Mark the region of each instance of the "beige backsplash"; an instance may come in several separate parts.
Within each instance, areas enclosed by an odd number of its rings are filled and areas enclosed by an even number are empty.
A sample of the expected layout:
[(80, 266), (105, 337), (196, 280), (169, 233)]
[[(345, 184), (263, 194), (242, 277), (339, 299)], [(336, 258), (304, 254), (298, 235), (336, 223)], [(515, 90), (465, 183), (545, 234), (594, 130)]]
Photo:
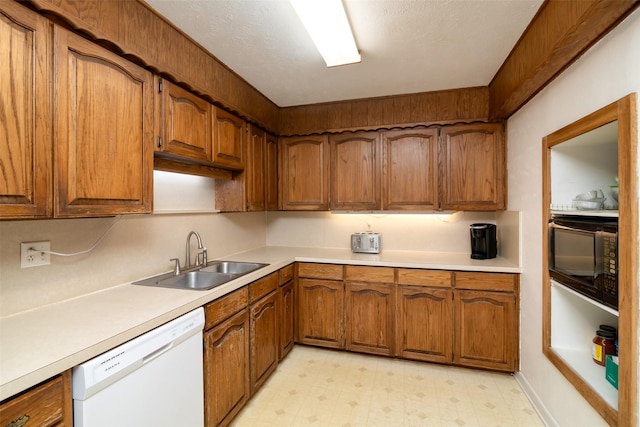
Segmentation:
[(267, 244), (274, 246), (323, 247), (334, 248), (349, 248), (349, 238), (350, 234), (367, 230), (370, 225), (371, 230), (382, 234), (382, 250), (395, 250), (470, 253), (469, 225), (473, 223), (484, 222), (497, 224), (498, 254), (519, 266), (520, 249), (520, 212), (458, 212), (451, 214), (406, 214), (303, 212), (268, 212)]
[(469, 252), (468, 225), (475, 222), (489, 222), (498, 224), (498, 243), (500, 255), (519, 265), (519, 247), (520, 221), (518, 212), (480, 213), (461, 212), (450, 215), (408, 214), (334, 214), (326, 212), (256, 212), (258, 213), (142, 215), (123, 216), (100, 244), (90, 253), (72, 257), (52, 256), (49, 266), (20, 269), (20, 242), (51, 240), (51, 250), (59, 252), (78, 252), (91, 246), (116, 219), (110, 218), (25, 221), (0, 221), (0, 318), (9, 315), (90, 293), (170, 270), (170, 258), (177, 257), (184, 261), (185, 239), (190, 230), (197, 230), (201, 235), (210, 259), (266, 245), (282, 246), (348, 248), (350, 233), (366, 230), (369, 223), (373, 230), (383, 233), (383, 250), (399, 250), (453, 252)]

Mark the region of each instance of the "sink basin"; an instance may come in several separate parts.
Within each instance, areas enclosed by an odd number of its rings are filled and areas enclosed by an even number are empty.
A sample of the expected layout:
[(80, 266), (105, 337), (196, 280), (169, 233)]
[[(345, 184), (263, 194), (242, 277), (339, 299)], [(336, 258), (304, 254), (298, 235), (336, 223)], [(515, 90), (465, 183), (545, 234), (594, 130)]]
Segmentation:
[(193, 271), (160, 281), (158, 286), (165, 287), (204, 290), (208, 290), (232, 280), (235, 276), (227, 274), (197, 271)]
[(222, 261), (214, 261), (207, 266), (199, 270), (179, 274), (167, 273), (131, 283), (136, 285), (198, 290), (208, 290), (221, 285), (243, 275), (264, 267), (269, 264), (265, 264), (246, 262)]
[(237, 275), (243, 275), (261, 268), (267, 265), (267, 264), (254, 263), (248, 262), (224, 261), (214, 261), (213, 263), (202, 269), (199, 271), (206, 272), (211, 272), (228, 274)]

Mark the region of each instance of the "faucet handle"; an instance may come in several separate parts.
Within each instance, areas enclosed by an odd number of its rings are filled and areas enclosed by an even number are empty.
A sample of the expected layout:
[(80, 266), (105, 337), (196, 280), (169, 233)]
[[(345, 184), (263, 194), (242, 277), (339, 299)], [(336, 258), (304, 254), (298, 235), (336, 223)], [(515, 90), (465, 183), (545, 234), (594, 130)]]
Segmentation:
[(196, 265), (206, 266), (207, 262), (207, 249), (205, 246), (202, 251), (203, 252), (199, 252), (196, 257)]
[(180, 262), (178, 258), (173, 258), (169, 260), (175, 262), (174, 270), (174, 274), (176, 275), (179, 275), (181, 270), (180, 266)]

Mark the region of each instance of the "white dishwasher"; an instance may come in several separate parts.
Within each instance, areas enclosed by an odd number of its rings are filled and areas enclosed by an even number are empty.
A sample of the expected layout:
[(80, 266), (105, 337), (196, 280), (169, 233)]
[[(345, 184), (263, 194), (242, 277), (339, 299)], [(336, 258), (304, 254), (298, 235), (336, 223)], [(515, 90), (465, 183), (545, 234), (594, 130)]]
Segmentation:
[(74, 427), (174, 427), (178, 426), (199, 427), (204, 425), (203, 368), (203, 354), (202, 331), (204, 323), (204, 310), (199, 308), (99, 356), (73, 369)]

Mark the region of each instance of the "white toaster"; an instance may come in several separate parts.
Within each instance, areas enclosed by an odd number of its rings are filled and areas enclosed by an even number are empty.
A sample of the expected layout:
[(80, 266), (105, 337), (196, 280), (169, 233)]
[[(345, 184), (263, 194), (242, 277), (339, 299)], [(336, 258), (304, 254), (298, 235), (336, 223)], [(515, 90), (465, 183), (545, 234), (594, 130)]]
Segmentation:
[(379, 233), (369, 232), (363, 232), (361, 233), (356, 233), (351, 235), (351, 248), (352, 252), (359, 253), (371, 253), (376, 254), (380, 253), (381, 247), (381, 236)]

